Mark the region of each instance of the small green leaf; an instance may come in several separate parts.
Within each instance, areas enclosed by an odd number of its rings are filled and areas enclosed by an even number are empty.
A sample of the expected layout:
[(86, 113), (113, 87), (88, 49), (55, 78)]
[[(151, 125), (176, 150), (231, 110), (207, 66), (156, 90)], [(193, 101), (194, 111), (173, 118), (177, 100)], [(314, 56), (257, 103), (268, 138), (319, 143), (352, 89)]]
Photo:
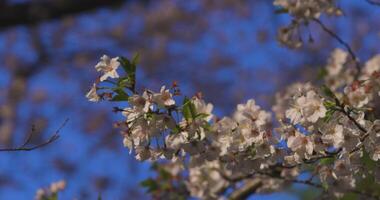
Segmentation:
[(197, 113), (196, 114), (196, 109), (194, 104), (189, 98), (185, 97), (184, 100), (182, 107), (182, 113), (186, 121), (190, 122), (196, 119)]
[(335, 159), (333, 158), (324, 158), (320, 160), (320, 164), (323, 165), (330, 165), (334, 163)]
[(328, 183), (322, 183), (322, 186), (324, 190), (328, 190), (329, 186)]
[(332, 119), (333, 115), (335, 112), (336, 111), (332, 109), (328, 109), (330, 110), (327, 110), (325, 117), (323, 119), (324, 122), (328, 122)]
[(159, 172), (160, 176), (164, 179), (162, 180), (168, 180), (172, 178), (172, 176), (169, 172), (164, 169), (160, 169)]
[(189, 107), (190, 107), (191, 114), (193, 119), (196, 119), (197, 114), (196, 109), (196, 108), (193, 102), (190, 101)]
[(377, 166), (377, 162), (371, 159), (370, 156), (366, 150), (364, 149), (362, 158), (361, 159), (365, 167), (370, 171), (374, 170), (374, 168), (375, 170)]
[(133, 58), (132, 60), (132, 64), (136, 66), (139, 62), (140, 60), (140, 54), (138, 53), (136, 53)]
[(123, 88), (127, 88), (131, 87), (129, 77), (122, 77), (124, 78), (119, 78), (119, 80), (117, 82), (118, 87)]
[(339, 199), (342, 200), (355, 200), (359, 199), (357, 194), (351, 193), (345, 193), (343, 197)]
[(288, 13), (288, 10), (284, 8), (280, 8), (282, 9), (277, 9), (275, 10), (275, 14), (283, 14)]
[(208, 117), (209, 115), (210, 114), (203, 113), (199, 113), (194, 117), (197, 119), (203, 119)]
[(135, 91), (136, 73), (136, 66), (139, 58), (138, 54), (136, 55), (135, 55), (132, 61), (132, 62), (126, 58), (124, 57), (119, 57), (119, 61), (121, 65), (127, 74), (127, 79), (124, 80), (128, 80), (128, 88), (132, 90), (133, 91)]
[(318, 71), (317, 79), (320, 80), (322, 80), (324, 77), (328, 75), (328, 70), (327, 72), (326, 68), (322, 67), (324, 68), (320, 68)]
[(57, 193), (53, 193), (52, 195), (44, 198), (42, 199), (46, 200), (58, 200), (58, 196)]
[(327, 109), (332, 109), (336, 107), (336, 102), (330, 101), (326, 100), (328, 101), (324, 101), (323, 104)]
[(175, 128), (172, 129), (172, 133), (177, 134), (181, 132), (181, 127), (178, 125), (176, 125)]
[(124, 93), (124, 90), (120, 88), (116, 88), (112, 90), (116, 93), (111, 100), (112, 101), (128, 101), (129, 96), (128, 95), (125, 91)]
[(333, 91), (330, 91), (332, 90), (325, 85), (324, 84), (321, 88), (322, 92), (328, 97), (335, 99), (336, 99), (336, 97)]
[(211, 131), (211, 125), (209, 123), (205, 123), (202, 127), (207, 131)]
[(148, 190), (148, 192), (152, 192), (158, 189), (159, 189), (159, 184), (154, 180), (150, 178), (148, 179), (147, 179), (143, 181), (140, 183), (142, 187), (146, 187)]

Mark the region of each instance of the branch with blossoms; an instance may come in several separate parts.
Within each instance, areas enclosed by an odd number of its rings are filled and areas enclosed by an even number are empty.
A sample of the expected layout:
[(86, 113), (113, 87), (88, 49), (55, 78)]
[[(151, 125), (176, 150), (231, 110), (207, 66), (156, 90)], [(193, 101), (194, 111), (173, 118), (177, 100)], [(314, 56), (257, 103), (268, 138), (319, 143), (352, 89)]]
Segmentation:
[[(298, 48), (302, 46), (303, 42), (300, 29), (303, 26), (309, 26), (310, 22), (314, 22), (318, 24), (322, 29), (325, 32), (334, 39), (346, 48), (354, 63), (356, 68), (356, 74), (355, 79), (357, 79), (360, 74), (361, 69), (361, 65), (357, 56), (352, 47), (345, 41), (336, 33), (330, 29), (319, 19), (322, 14), (326, 14), (330, 16), (339, 16), (343, 15), (343, 11), (337, 6), (337, 1), (335, 0), (330, 1), (320, 0), (305, 0), (307, 1), (301, 0), (292, 1), (286, 0), (275, 0), (274, 5), (280, 7), (282, 12), (277, 13), (288, 13), (293, 17), (292, 22), (289, 26), (280, 29), (278, 36), (279, 41), (283, 44), (291, 48)], [(311, 34), (309, 34), (309, 41), (313, 41)]]
[(62, 180), (59, 181), (51, 183), (49, 187), (43, 188), (38, 189), (35, 196), (35, 200), (58, 200), (58, 194), (66, 188), (66, 181)]
[(380, 6), (380, 2), (372, 0), (367, 0), (365, 1), (372, 5), (379, 6)]
[(340, 36), (335, 33), (324, 25), (319, 19), (316, 18), (312, 20), (317, 23), (317, 24), (321, 26), (322, 30), (329, 34), (332, 37), (346, 48), (355, 64), (356, 70), (357, 70), (355, 79), (359, 78), (357, 77), (360, 73), (361, 69), (361, 66), (358, 58), (354, 52), (349, 44), (342, 39), (341, 40)]
[[(322, 85), (316, 85), (309, 83), (295, 83), (276, 95), (276, 102), (272, 108), (272, 112), (265, 111), (252, 99), (238, 105), (232, 116), (216, 117), (213, 113), (213, 104), (205, 102), (201, 95), (185, 96), (181, 94), (179, 85), (175, 82), (171, 87), (162, 86), (159, 91), (145, 89), (140, 91), (137, 86), (136, 73), (138, 62), (138, 55), (131, 59), (120, 57), (111, 58), (104, 55), (94, 69), (101, 73), (86, 96), (91, 102), (106, 101), (116, 101), (127, 107), (114, 107), (113, 111), (122, 115), (122, 120), (115, 124), (121, 129), (124, 145), (137, 160), (155, 162), (156, 176), (141, 183), (157, 199), (185, 199), (191, 196), (200, 199), (218, 199), (222, 198), (243, 199), (255, 193), (264, 193), (278, 191), (290, 187), (292, 183), (301, 183), (324, 190), (323, 194), (328, 198), (342, 198), (349, 194), (378, 200), (380, 196), (380, 120), (372, 113), (376, 99), (380, 94), (380, 54), (361, 64), (350, 46), (321, 22), (318, 16), (325, 14), (338, 16), (343, 14), (334, 1), (318, 0), (275, 0), (274, 4), (280, 7), (294, 18), (290, 26), (280, 30), (280, 42), (297, 49), (302, 43), (299, 33), (299, 27), (314, 21), (325, 31), (346, 47), (346, 50), (334, 49), (323, 68)], [(312, 174), (308, 180), (299, 180), (300, 173)], [(369, 188), (362, 185), (372, 185)]]
[[(87, 95), (90, 101), (106, 100), (127, 102), (128, 106), (124, 108), (115, 107), (114, 111), (123, 115), (125, 119), (117, 123), (122, 131), (124, 145), (134, 154), (137, 160), (143, 161), (147, 160), (170, 164), (174, 168), (181, 169), (174, 172), (169, 171), (170, 176), (165, 176), (171, 184), (175, 180), (168, 177), (181, 177), (185, 179), (186, 194), (203, 199), (216, 198), (223, 196), (236, 196), (239, 190), (234, 194), (229, 194), (228, 190), (243, 184), (243, 196), (250, 195), (249, 191), (258, 193), (278, 190), (287, 187), (287, 182), (302, 183), (297, 178), (300, 173), (312, 170), (318, 178), (317, 182), (303, 182), (310, 185), (322, 188), (332, 195), (338, 197), (348, 193), (364, 196), (376, 197), (376, 191), (357, 192), (357, 182), (366, 181), (362, 178), (378, 172), (374, 169), (380, 157), (380, 151), (377, 145), (380, 140), (380, 120), (366, 120), (367, 111), (374, 98), (380, 91), (380, 60), (378, 55), (366, 62), (357, 82), (350, 68), (343, 67), (348, 61), (348, 52), (336, 48), (326, 64), (325, 85), (319, 88), (309, 83), (291, 85), (284, 94), (277, 95), (277, 102), (273, 107), (279, 126), (273, 128), (273, 120), (270, 113), (261, 109), (252, 98), (245, 104), (239, 104), (233, 116), (218, 119), (212, 114), (213, 105), (205, 102), (200, 95), (189, 98), (181, 95), (178, 85), (174, 84), (168, 88), (164, 86), (157, 92), (147, 89), (141, 92), (136, 90), (136, 79), (137, 57), (131, 60), (121, 57), (110, 58), (104, 55), (94, 68), (103, 73)], [(143, 184), (150, 192), (163, 197), (173, 194), (164, 188), (158, 187), (159, 183), (151, 179)], [(342, 82), (333, 82), (329, 80), (345, 80)], [(119, 67), (123, 69), (123, 73), (118, 72)], [(169, 187), (177, 187), (178, 183)], [(251, 176), (257, 174), (261, 176)]]

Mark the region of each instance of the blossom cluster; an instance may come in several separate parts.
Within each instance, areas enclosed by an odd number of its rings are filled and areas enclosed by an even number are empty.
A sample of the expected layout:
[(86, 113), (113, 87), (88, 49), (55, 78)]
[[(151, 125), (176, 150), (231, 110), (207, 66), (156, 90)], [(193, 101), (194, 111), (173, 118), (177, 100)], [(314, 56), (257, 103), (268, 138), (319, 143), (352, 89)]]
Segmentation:
[(300, 29), (303, 25), (307, 26), (311, 21), (318, 20), (323, 13), (330, 16), (341, 16), (343, 13), (341, 9), (337, 5), (337, 0), (275, 0), (273, 4), (281, 9), (277, 11), (281, 13), (288, 13), (292, 18), (292, 22), (287, 26), (279, 29), (278, 38), (281, 43), (289, 47), (293, 48), (297, 48), (301, 47), (303, 42), (300, 33)]
[(35, 200), (52, 200), (57, 199), (58, 193), (63, 190), (64, 190), (66, 186), (66, 182), (64, 180), (60, 180), (62, 181), (52, 182), (48, 188), (44, 188), (38, 189), (35, 196)]
[[(167, 169), (175, 178), (179, 174), (188, 172), (185, 186), (191, 196), (203, 199), (216, 199), (227, 195), (228, 188), (236, 187), (247, 179), (254, 178), (262, 183), (256, 192), (268, 192), (287, 187), (286, 181), (295, 180), (300, 173), (311, 170), (305, 166), (311, 163), (315, 164), (310, 182), (317, 179), (330, 194), (339, 197), (354, 189), (360, 181), (370, 176), (379, 177), (380, 171), (373, 167), (380, 158), (380, 123), (371, 112), (371, 107), (375, 104), (374, 100), (380, 93), (380, 56), (376, 56), (366, 62), (359, 76), (355, 76), (356, 71), (351, 66), (347, 51), (335, 49), (326, 63), (323, 79), (325, 83), (321, 88), (309, 83), (295, 83), (282, 92), (276, 95), (276, 103), (273, 107), (273, 113), (261, 109), (252, 98), (244, 104), (239, 104), (231, 117), (218, 118), (212, 113), (213, 105), (207, 102), (199, 95), (188, 98), (181, 95), (177, 84), (167, 87), (163, 86), (158, 92), (146, 88), (140, 93), (136, 92), (134, 76), (137, 63), (124, 58), (103, 56), (95, 68), (103, 73), (86, 96), (91, 101), (108, 100), (129, 102), (126, 108), (114, 108), (115, 112), (120, 112), (125, 119), (117, 123), (122, 131), (124, 145), (134, 154), (138, 161), (165, 162), (172, 166)], [(117, 71), (119, 67), (124, 69), (126, 75), (120, 75)], [(106, 83), (107, 87), (99, 86)], [(380, 177), (374, 180), (380, 182)], [(271, 118), (274, 113), (275, 119)]]
[[(380, 95), (380, 55), (376, 55), (361, 64), (350, 47), (321, 23), (319, 19), (322, 14), (333, 16), (343, 15), (335, 0), (275, 0), (273, 4), (279, 8), (278, 13), (287, 12), (292, 18), (291, 24), (279, 30), (279, 41), (291, 48), (299, 48), (302, 44), (302, 37), (299, 29), (313, 21), (320, 24), (323, 29), (345, 46), (346, 50), (334, 49), (321, 71), (318, 84), (310, 83), (295, 83), (276, 94), (272, 111), (265, 111), (252, 99), (242, 104), (238, 104), (231, 116), (218, 117), (213, 112), (213, 105), (205, 101), (199, 93), (189, 98), (182, 95), (177, 83), (156, 90), (144, 89), (139, 91), (136, 87), (136, 75), (137, 57), (130, 60), (123, 57), (110, 58), (105, 54), (94, 68), (101, 74), (85, 97), (94, 102), (105, 100), (126, 102), (127, 106), (114, 108), (115, 112), (121, 113), (122, 120), (116, 124), (121, 130), (124, 145), (137, 160), (153, 162), (158, 175), (155, 179), (148, 179), (142, 183), (155, 198), (162, 199), (182, 199), (189, 196), (201, 199), (242, 199), (247, 192), (263, 193), (277, 191), (290, 186), (288, 183), (301, 183), (324, 189), (324, 197), (328, 199), (343, 197), (348, 194), (354, 194), (362, 197), (380, 199), (380, 193), (374, 189), (360, 190), (363, 184), (380, 185), (380, 172), (379, 168), (380, 152), (380, 121), (378, 113), (374, 112)], [(308, 180), (298, 180), (301, 173), (309, 175)]]
[(322, 13), (324, 13), (330, 15), (341, 15), (342, 11), (338, 8), (336, 4), (336, 0), (274, 0), (274, 4), (275, 6), (279, 6), (284, 9), (291, 15), (297, 19), (300, 20), (308, 20), (316, 18), (319, 18)]

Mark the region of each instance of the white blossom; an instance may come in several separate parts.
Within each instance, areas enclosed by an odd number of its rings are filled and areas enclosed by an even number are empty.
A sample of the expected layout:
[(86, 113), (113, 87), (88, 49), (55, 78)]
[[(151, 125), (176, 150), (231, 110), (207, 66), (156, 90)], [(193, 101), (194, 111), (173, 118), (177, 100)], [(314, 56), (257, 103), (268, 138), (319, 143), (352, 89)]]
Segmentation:
[(325, 131), (323, 136), (322, 134), (322, 139), (324, 143), (330, 144), (334, 147), (336, 148), (340, 148), (342, 146), (345, 141), (344, 142), (344, 138), (345, 140), (343, 130), (344, 130), (342, 125), (338, 125), (334, 126), (331, 126), (329, 130)]
[(212, 111), (213, 109), (213, 105), (211, 103), (207, 103), (207, 105), (203, 99), (195, 98), (194, 98), (193, 97), (192, 102), (194, 105), (197, 113), (200, 114), (206, 114), (207, 116), (205, 118), (206, 121), (210, 121), (213, 117)]
[(50, 199), (54, 196), (58, 194), (57, 193), (65, 189), (66, 185), (66, 181), (62, 180), (59, 181), (51, 183), (49, 187), (48, 188), (44, 188), (38, 189), (35, 196), (35, 200), (41, 200)]
[(359, 108), (361, 108), (368, 104), (372, 98), (372, 97), (371, 93), (368, 92), (365, 87), (355, 83), (353, 85), (345, 87), (344, 92), (346, 94), (349, 101), (352, 106)]
[(364, 141), (365, 149), (369, 154), (371, 159), (375, 161), (376, 161), (380, 160), (380, 120), (376, 120), (373, 124), (368, 131), (368, 138)]
[(296, 18), (299, 19), (308, 19), (319, 18), (322, 12), (331, 15), (340, 15), (343, 13), (336, 6), (334, 0), (275, 0), (273, 4), (277, 6), (280, 6), (288, 10), (288, 12)]
[(192, 196), (202, 199), (215, 199), (217, 196), (217, 192), (224, 187), (228, 185), (227, 181), (223, 179), (219, 172), (220, 166), (216, 160), (212, 162), (204, 162), (204, 164), (200, 166), (191, 167), (189, 170), (189, 180), (186, 185)]
[(345, 51), (341, 49), (337, 48), (331, 53), (331, 57), (329, 58), (328, 63), (326, 67), (328, 74), (328, 76), (336, 76), (340, 74), (342, 70), (343, 66), (346, 62), (347, 61), (348, 53)]
[(255, 100), (251, 99), (249, 100), (248, 100), (246, 104), (239, 104), (237, 105), (237, 109), (234, 115), (234, 119), (238, 122), (241, 122), (245, 120), (249, 120), (255, 124), (258, 127), (265, 125), (270, 122), (271, 118), (271, 114), (265, 111), (261, 110), (260, 106), (256, 105), (256, 104)]
[(297, 98), (296, 98), (294, 106), (286, 111), (286, 117), (290, 119), (290, 120), (293, 124), (302, 123), (306, 121), (313, 123), (317, 122), (317, 120), (324, 117), (327, 111), (323, 104), (323, 100), (320, 97), (314, 90), (310, 90), (304, 95)]
[(153, 101), (158, 105), (162, 107), (171, 106), (175, 104), (175, 102), (173, 98), (172, 99), (172, 95), (168, 89), (165, 89), (165, 86), (162, 86), (160, 92), (158, 93), (153, 94)]
[(95, 67), (96, 70), (102, 72), (103, 74), (100, 78), (100, 80), (101, 82), (109, 78), (119, 78), (119, 74), (118, 74), (117, 70), (120, 65), (119, 61), (117, 60), (120, 58), (116, 57), (111, 59), (111, 58), (106, 55), (101, 56), (101, 60)]
[(90, 91), (86, 94), (86, 98), (88, 98), (88, 100), (94, 102), (98, 102), (100, 99), (99, 95), (97, 94), (97, 90), (96, 86), (97, 87), (95, 83), (94, 82), (93, 86), (92, 86)]
[(364, 68), (363, 66), (362, 72), (364, 75), (363, 79), (370, 77), (373, 73), (378, 72), (380, 72), (380, 54), (378, 54), (366, 62)]
[(311, 137), (303, 135), (302, 133), (297, 132), (296, 131), (294, 136), (292, 136), (288, 137), (287, 142), (288, 147), (293, 151), (297, 153), (302, 157), (308, 158), (313, 153), (314, 147), (313, 140), (312, 142)]

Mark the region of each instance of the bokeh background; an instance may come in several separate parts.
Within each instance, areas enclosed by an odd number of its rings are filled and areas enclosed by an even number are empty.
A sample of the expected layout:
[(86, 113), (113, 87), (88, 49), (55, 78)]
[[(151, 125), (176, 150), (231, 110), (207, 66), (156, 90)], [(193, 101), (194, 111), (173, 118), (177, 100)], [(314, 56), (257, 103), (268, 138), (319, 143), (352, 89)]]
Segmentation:
[[(303, 36), (306, 43), (301, 49), (293, 50), (282, 46), (276, 41), (277, 30), (291, 22), (289, 16), (276, 14), (271, 0), (194, 0), (190, 1), (170, 0), (2, 0), (0, 5), (0, 147), (17, 146), (23, 142), (34, 124), (36, 130), (32, 143), (38, 144), (51, 135), (69, 117), (69, 123), (61, 130), (61, 139), (46, 147), (29, 152), (0, 152), (0, 199), (33, 199), (36, 190), (58, 180), (65, 179), (68, 185), (66, 190), (60, 195), (61, 199), (95, 199), (100, 193), (104, 199), (150, 199), (138, 183), (152, 174), (148, 163), (138, 163), (122, 145), (122, 138), (117, 129), (113, 128), (113, 122), (121, 118), (112, 112), (113, 103), (89, 103), (84, 96), (98, 75), (93, 68), (103, 54), (129, 57), (138, 52), (142, 56), (138, 69), (138, 87), (158, 90), (162, 84), (170, 85), (173, 81), (177, 81), (183, 93), (189, 96), (202, 91), (206, 100), (214, 104), (218, 116), (231, 114), (237, 104), (254, 97), (263, 108), (270, 109), (275, 92), (282, 89), (291, 82), (317, 79), (317, 70), (326, 63), (329, 54), (338, 44), (313, 23)], [(361, 59), (365, 60), (379, 52), (380, 7), (371, 6), (364, 0), (339, 2), (346, 15), (339, 18), (322, 17), (322, 21), (351, 45)], [(252, 197), (263, 199), (302, 199), (311, 192), (307, 187), (295, 186), (283, 192)], [(311, 36), (314, 42), (307, 42)]]

